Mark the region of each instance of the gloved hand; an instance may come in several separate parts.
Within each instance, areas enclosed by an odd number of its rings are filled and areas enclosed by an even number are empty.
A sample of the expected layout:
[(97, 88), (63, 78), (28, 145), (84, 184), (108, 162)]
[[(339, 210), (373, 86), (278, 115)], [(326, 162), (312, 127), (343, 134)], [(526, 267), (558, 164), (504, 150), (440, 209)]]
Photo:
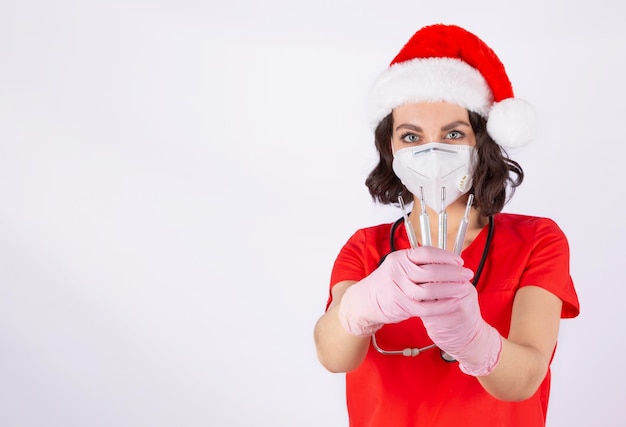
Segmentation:
[[(420, 316), (425, 308), (423, 300), (431, 298), (422, 284), (439, 285), (460, 285), (473, 277), (473, 271), (462, 267), (463, 259), (448, 251), (432, 247), (419, 247), (414, 249), (401, 250), (390, 253), (380, 266), (368, 276), (348, 288), (341, 301), (339, 309), (339, 319), (342, 325), (350, 334), (358, 336), (370, 336), (385, 324), (397, 323), (412, 317)], [(457, 287), (441, 286), (438, 290), (441, 298), (447, 297), (445, 289), (456, 292)]]
[(483, 376), (489, 374), (497, 364), (502, 346), (502, 339), (498, 331), (483, 320), (480, 311), (477, 292), (474, 286), (470, 282), (447, 284), (429, 284), (423, 285), (426, 293), (430, 294), (430, 302), (425, 301), (424, 304), (430, 306), (429, 312), (423, 312), (421, 318), (429, 336), (438, 347), (459, 361), (460, 367), (464, 373), (475, 376)]

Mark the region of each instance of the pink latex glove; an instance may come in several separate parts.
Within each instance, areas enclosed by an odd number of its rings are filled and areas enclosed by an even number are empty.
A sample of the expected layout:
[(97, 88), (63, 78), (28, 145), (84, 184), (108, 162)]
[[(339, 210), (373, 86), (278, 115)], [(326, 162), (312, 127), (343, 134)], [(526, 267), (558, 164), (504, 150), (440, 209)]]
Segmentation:
[[(420, 316), (424, 309), (423, 299), (430, 298), (422, 284), (459, 285), (474, 276), (471, 270), (462, 267), (463, 261), (460, 257), (448, 251), (432, 247), (419, 247), (414, 249), (400, 250), (390, 253), (379, 267), (365, 278), (349, 287), (342, 298), (339, 309), (339, 319), (342, 325), (350, 334), (358, 336), (370, 336), (385, 324), (397, 323), (412, 317)], [(456, 287), (442, 286), (439, 293), (444, 297), (446, 288), (456, 293)]]
[(430, 308), (423, 311), (421, 318), (429, 336), (438, 347), (459, 361), (460, 367), (464, 373), (475, 376), (481, 376), (488, 375), (495, 367), (498, 361), (502, 346), (502, 340), (498, 331), (483, 320), (480, 311), (477, 292), (474, 286), (468, 282), (449, 284), (427, 284), (423, 286), (429, 295), (430, 301), (423, 302)]

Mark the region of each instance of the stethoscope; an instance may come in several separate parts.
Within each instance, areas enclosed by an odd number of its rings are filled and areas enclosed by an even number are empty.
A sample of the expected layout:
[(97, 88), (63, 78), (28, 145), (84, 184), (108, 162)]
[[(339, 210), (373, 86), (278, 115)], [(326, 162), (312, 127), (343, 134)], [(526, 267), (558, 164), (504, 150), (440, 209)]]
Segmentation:
[[(472, 281), (472, 284), (476, 287), (482, 273), (488, 254), (494, 232), (494, 224), (493, 217), (489, 215), (488, 233), (482, 255), (479, 264)], [(372, 344), (376, 351), (384, 355), (393, 355), (416, 356), (426, 350), (437, 347), (433, 344), (420, 348), (407, 348), (400, 350), (387, 350), (380, 347), (376, 340), (375, 333), (372, 336)], [(404, 217), (401, 217), (393, 223), (390, 232), (390, 252), (382, 257), (379, 262), (379, 266), (389, 254), (397, 250), (395, 244), (395, 236), (397, 228), (404, 223)], [(443, 360), (447, 362), (455, 362), (454, 358), (443, 351), (439, 351)]]

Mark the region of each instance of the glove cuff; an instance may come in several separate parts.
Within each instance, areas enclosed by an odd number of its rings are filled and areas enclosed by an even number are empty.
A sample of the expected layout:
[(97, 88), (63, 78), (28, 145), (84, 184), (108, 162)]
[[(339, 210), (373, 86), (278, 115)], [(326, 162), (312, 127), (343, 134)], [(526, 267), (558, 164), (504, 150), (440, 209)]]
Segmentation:
[(338, 317), (343, 328), (350, 334), (359, 337), (371, 336), (377, 331), (382, 328), (383, 324), (371, 322), (361, 315), (359, 310), (361, 303), (358, 293), (355, 293), (353, 288), (349, 287), (346, 291), (339, 305)]
[(474, 376), (485, 376), (491, 373), (498, 363), (502, 348), (502, 337), (496, 329), (483, 321), (480, 329), (475, 338), (472, 342), (471, 346), (475, 351), (471, 350), (463, 353), (470, 356), (458, 356), (460, 370), (466, 374)]
[(339, 319), (342, 326), (349, 334), (360, 337), (372, 336), (376, 332), (384, 325), (371, 323), (360, 317), (351, 315), (344, 307), (343, 301), (339, 308)]

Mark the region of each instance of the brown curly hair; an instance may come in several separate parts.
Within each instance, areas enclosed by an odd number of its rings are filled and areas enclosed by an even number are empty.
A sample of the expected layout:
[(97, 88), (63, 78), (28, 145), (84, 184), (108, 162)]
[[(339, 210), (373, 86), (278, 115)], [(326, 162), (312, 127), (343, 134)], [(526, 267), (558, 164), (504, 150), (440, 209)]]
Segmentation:
[[(488, 134), (486, 128), (486, 119), (476, 113), (469, 111), (469, 118), (471, 126), (476, 136), (476, 150), (477, 160), (473, 174), (473, 185), (470, 191), (474, 196), (474, 206), (483, 216), (490, 216), (500, 212), (523, 180), (524, 176), (523, 170), (517, 162), (509, 158), (507, 153)], [(384, 204), (396, 204), (399, 196), (408, 201), (413, 201), (413, 196), (392, 170), (393, 155), (390, 142), (392, 137), (393, 117), (389, 113), (378, 125), (375, 131), (375, 145), (379, 155), (379, 162), (369, 174), (365, 182), (374, 201)]]

